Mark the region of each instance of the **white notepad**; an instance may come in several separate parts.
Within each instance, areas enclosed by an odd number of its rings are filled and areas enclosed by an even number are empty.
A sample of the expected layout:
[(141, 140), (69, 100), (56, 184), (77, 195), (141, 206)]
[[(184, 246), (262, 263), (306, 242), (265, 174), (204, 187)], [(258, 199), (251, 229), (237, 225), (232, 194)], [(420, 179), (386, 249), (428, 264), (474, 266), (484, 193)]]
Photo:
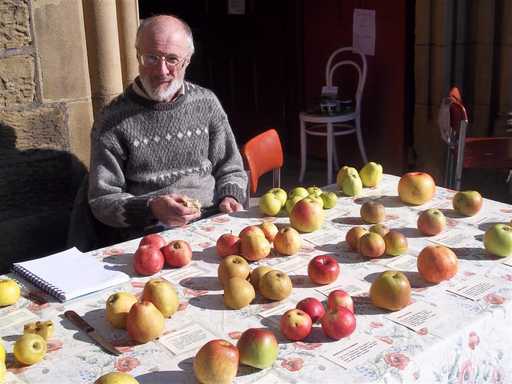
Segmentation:
[(71, 249), (38, 259), (13, 264), (13, 272), (23, 277), (39, 288), (53, 296), (62, 302), (87, 294), (129, 281), (130, 277), (123, 272), (106, 269), (104, 264), (92, 256), (82, 253), (76, 247)]

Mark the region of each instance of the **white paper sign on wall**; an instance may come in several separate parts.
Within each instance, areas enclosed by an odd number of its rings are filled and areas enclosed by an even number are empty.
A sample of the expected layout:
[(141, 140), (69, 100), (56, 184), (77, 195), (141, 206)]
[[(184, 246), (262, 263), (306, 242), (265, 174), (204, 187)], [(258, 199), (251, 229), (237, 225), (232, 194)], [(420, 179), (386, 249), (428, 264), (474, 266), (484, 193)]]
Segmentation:
[(354, 9), (353, 22), (353, 47), (359, 49), (364, 54), (374, 56), (375, 52), (375, 10), (365, 9)]

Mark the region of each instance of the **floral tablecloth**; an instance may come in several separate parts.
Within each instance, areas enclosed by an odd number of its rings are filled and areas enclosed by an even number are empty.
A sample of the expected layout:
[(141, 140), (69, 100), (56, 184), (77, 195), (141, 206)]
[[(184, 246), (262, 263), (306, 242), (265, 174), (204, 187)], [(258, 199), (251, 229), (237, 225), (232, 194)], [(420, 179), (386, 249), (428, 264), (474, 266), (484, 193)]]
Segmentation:
[[(397, 197), (397, 177), (386, 175), (378, 188), (368, 189), (358, 198), (340, 197), (335, 208), (326, 211), (326, 221), (320, 231), (302, 235), (303, 245), (298, 255), (283, 257), (276, 254), (253, 265), (269, 265), (289, 273), (294, 285), (292, 295), (283, 302), (268, 302), (258, 297), (253, 304), (241, 310), (229, 310), (224, 307), (221, 288), (216, 277), (219, 260), (215, 251), (215, 241), (222, 234), (230, 231), (236, 234), (245, 226), (269, 220), (284, 224), (290, 223), (287, 217), (265, 218), (255, 208), (234, 214), (217, 216), (162, 233), (167, 240), (184, 239), (190, 243), (194, 252), (192, 264), (178, 270), (164, 269), (158, 274), (168, 279), (177, 287), (180, 298), (180, 310), (167, 322), (165, 333), (159, 340), (141, 345), (132, 344), (125, 331), (112, 329), (105, 318), (105, 300), (115, 291), (128, 290), (140, 295), (146, 280), (134, 274), (131, 262), (138, 240), (91, 252), (83, 257), (101, 258), (108, 267), (126, 272), (132, 276), (130, 283), (61, 304), (19, 279), (28, 289), (46, 299), (49, 303), (37, 304), (23, 297), (16, 305), (0, 309), (0, 332), (8, 353), (8, 383), (91, 383), (102, 374), (115, 370), (129, 372), (141, 383), (195, 383), (192, 367), (193, 356), (207, 340), (223, 337), (235, 344), (241, 333), (249, 327), (268, 327), (274, 331), (280, 343), (279, 356), (272, 368), (261, 371), (241, 366), (235, 382), (244, 383), (512, 383), (512, 355), (509, 351), (512, 345), (512, 266), (485, 253), (482, 242), (483, 232), (494, 223), (511, 221), (512, 206), (485, 199), (482, 211), (474, 217), (463, 218), (456, 215), (450, 205), (454, 192), (438, 187), (434, 200), (419, 207), (404, 206)], [(327, 292), (335, 286), (348, 290), (356, 299), (357, 329), (349, 338), (336, 341), (327, 339), (317, 324), (310, 336), (301, 342), (289, 342), (281, 336), (278, 324), (279, 316), (304, 297), (313, 296), (325, 301)], [(368, 303), (368, 289), (377, 272), (394, 268), (406, 272), (413, 287), (413, 303), (427, 304), (442, 314), (431, 327), (413, 330), (390, 320), (388, 312), (377, 309)], [(410, 249), (405, 256), (367, 260), (349, 250), (344, 240), (346, 232), (354, 225), (364, 225), (359, 216), (360, 205), (368, 199), (376, 199), (386, 206), (386, 226), (406, 234)], [(42, 362), (29, 367), (18, 366), (11, 355), (13, 343), (22, 332), (24, 323), (38, 319), (54, 321), (56, 330), (48, 345), (48, 353)], [(426, 285), (417, 274), (416, 257), (423, 247), (434, 243), (445, 244), (454, 250), (460, 261), (458, 274), (452, 280), (436, 285)], [(314, 255), (333, 254), (340, 263), (341, 275), (331, 287), (313, 286), (307, 276), (307, 263)], [(65, 309), (74, 309), (123, 352), (118, 358), (105, 353), (63, 317)], [(448, 228), (436, 237), (423, 237), (416, 228), (417, 214), (430, 206), (441, 209), (448, 218)], [(349, 366), (340, 364), (335, 357), (355, 340), (362, 338), (378, 346), (377, 353)], [(476, 277), (484, 277), (494, 282), (495, 288), (480, 299), (471, 300), (447, 291)], [(336, 190), (334, 185), (324, 189)]]

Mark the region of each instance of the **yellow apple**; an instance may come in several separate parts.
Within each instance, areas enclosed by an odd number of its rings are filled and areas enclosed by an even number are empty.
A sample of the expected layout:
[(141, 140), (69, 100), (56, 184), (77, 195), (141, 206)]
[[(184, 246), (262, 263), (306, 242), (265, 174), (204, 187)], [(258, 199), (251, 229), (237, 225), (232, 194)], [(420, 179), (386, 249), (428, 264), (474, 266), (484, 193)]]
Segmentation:
[(363, 186), (368, 187), (373, 187), (377, 186), (380, 182), (382, 178), (383, 174), (383, 168), (380, 164), (373, 162), (368, 162), (359, 172), (359, 174), (363, 184)]
[(226, 307), (233, 309), (239, 309), (243, 308), (247, 306), (254, 300), (255, 296), (255, 290), (249, 281), (246, 280), (239, 277), (234, 277), (229, 279), (224, 285), (224, 303)]
[(5, 363), (6, 358), (6, 354), (5, 347), (4, 348), (3, 343), (0, 343), (0, 364), (1, 362)]
[(52, 337), (54, 333), (54, 326), (52, 320), (46, 321), (40, 321), (28, 323), (24, 325), (24, 334), (29, 333), (34, 333), (39, 335), (43, 337), (46, 341)]
[(126, 319), (128, 314), (133, 304), (137, 303), (137, 298), (132, 293), (126, 292), (118, 292), (113, 294), (107, 299), (106, 306), (106, 317), (110, 324), (115, 328), (122, 329), (126, 329)]
[(170, 318), (177, 311), (179, 304), (179, 298), (175, 288), (170, 282), (162, 278), (157, 279), (151, 279), (145, 284), (143, 292), (143, 299), (152, 302), (162, 313), (165, 318)]
[(31, 365), (36, 363), (43, 359), (47, 351), (47, 343), (44, 338), (37, 334), (27, 333), (18, 338), (15, 343), (13, 348), (13, 352), (16, 359), (19, 363), (26, 365)]
[(9, 279), (2, 279), (0, 282), (0, 306), (5, 306), (13, 304), (17, 302), (20, 297), (21, 292), (20, 288), (15, 280)]
[(112, 372), (107, 374), (103, 375), (96, 380), (94, 384), (139, 384), (139, 382), (129, 374), (128, 373), (120, 372)]
[(291, 280), (287, 274), (278, 270), (274, 270), (267, 273), (260, 278), (259, 283), (259, 290), (262, 295), (263, 296), (268, 299), (277, 301), (282, 300), (289, 296), (292, 290), (292, 284)]
[(256, 291), (259, 291), (259, 281), (263, 275), (273, 270), (271, 267), (267, 266), (259, 266), (250, 272), (250, 281)]

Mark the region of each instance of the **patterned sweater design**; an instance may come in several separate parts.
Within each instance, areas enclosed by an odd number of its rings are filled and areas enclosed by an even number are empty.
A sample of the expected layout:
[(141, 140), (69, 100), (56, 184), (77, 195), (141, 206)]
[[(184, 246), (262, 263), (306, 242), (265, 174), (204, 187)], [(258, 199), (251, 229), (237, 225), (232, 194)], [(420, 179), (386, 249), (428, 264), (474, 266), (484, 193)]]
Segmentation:
[(244, 203), (247, 181), (242, 159), (226, 115), (215, 95), (210, 90), (185, 81), (185, 93), (171, 103), (154, 102), (137, 95), (130, 86), (105, 108), (99, 120), (95, 122), (91, 136), (91, 163), (89, 189), (89, 203), (95, 217), (109, 226), (122, 228), (131, 227), (141, 228), (156, 223), (147, 204), (150, 197), (176, 192), (198, 199), (205, 208), (217, 204), (226, 196), (231, 196)]

